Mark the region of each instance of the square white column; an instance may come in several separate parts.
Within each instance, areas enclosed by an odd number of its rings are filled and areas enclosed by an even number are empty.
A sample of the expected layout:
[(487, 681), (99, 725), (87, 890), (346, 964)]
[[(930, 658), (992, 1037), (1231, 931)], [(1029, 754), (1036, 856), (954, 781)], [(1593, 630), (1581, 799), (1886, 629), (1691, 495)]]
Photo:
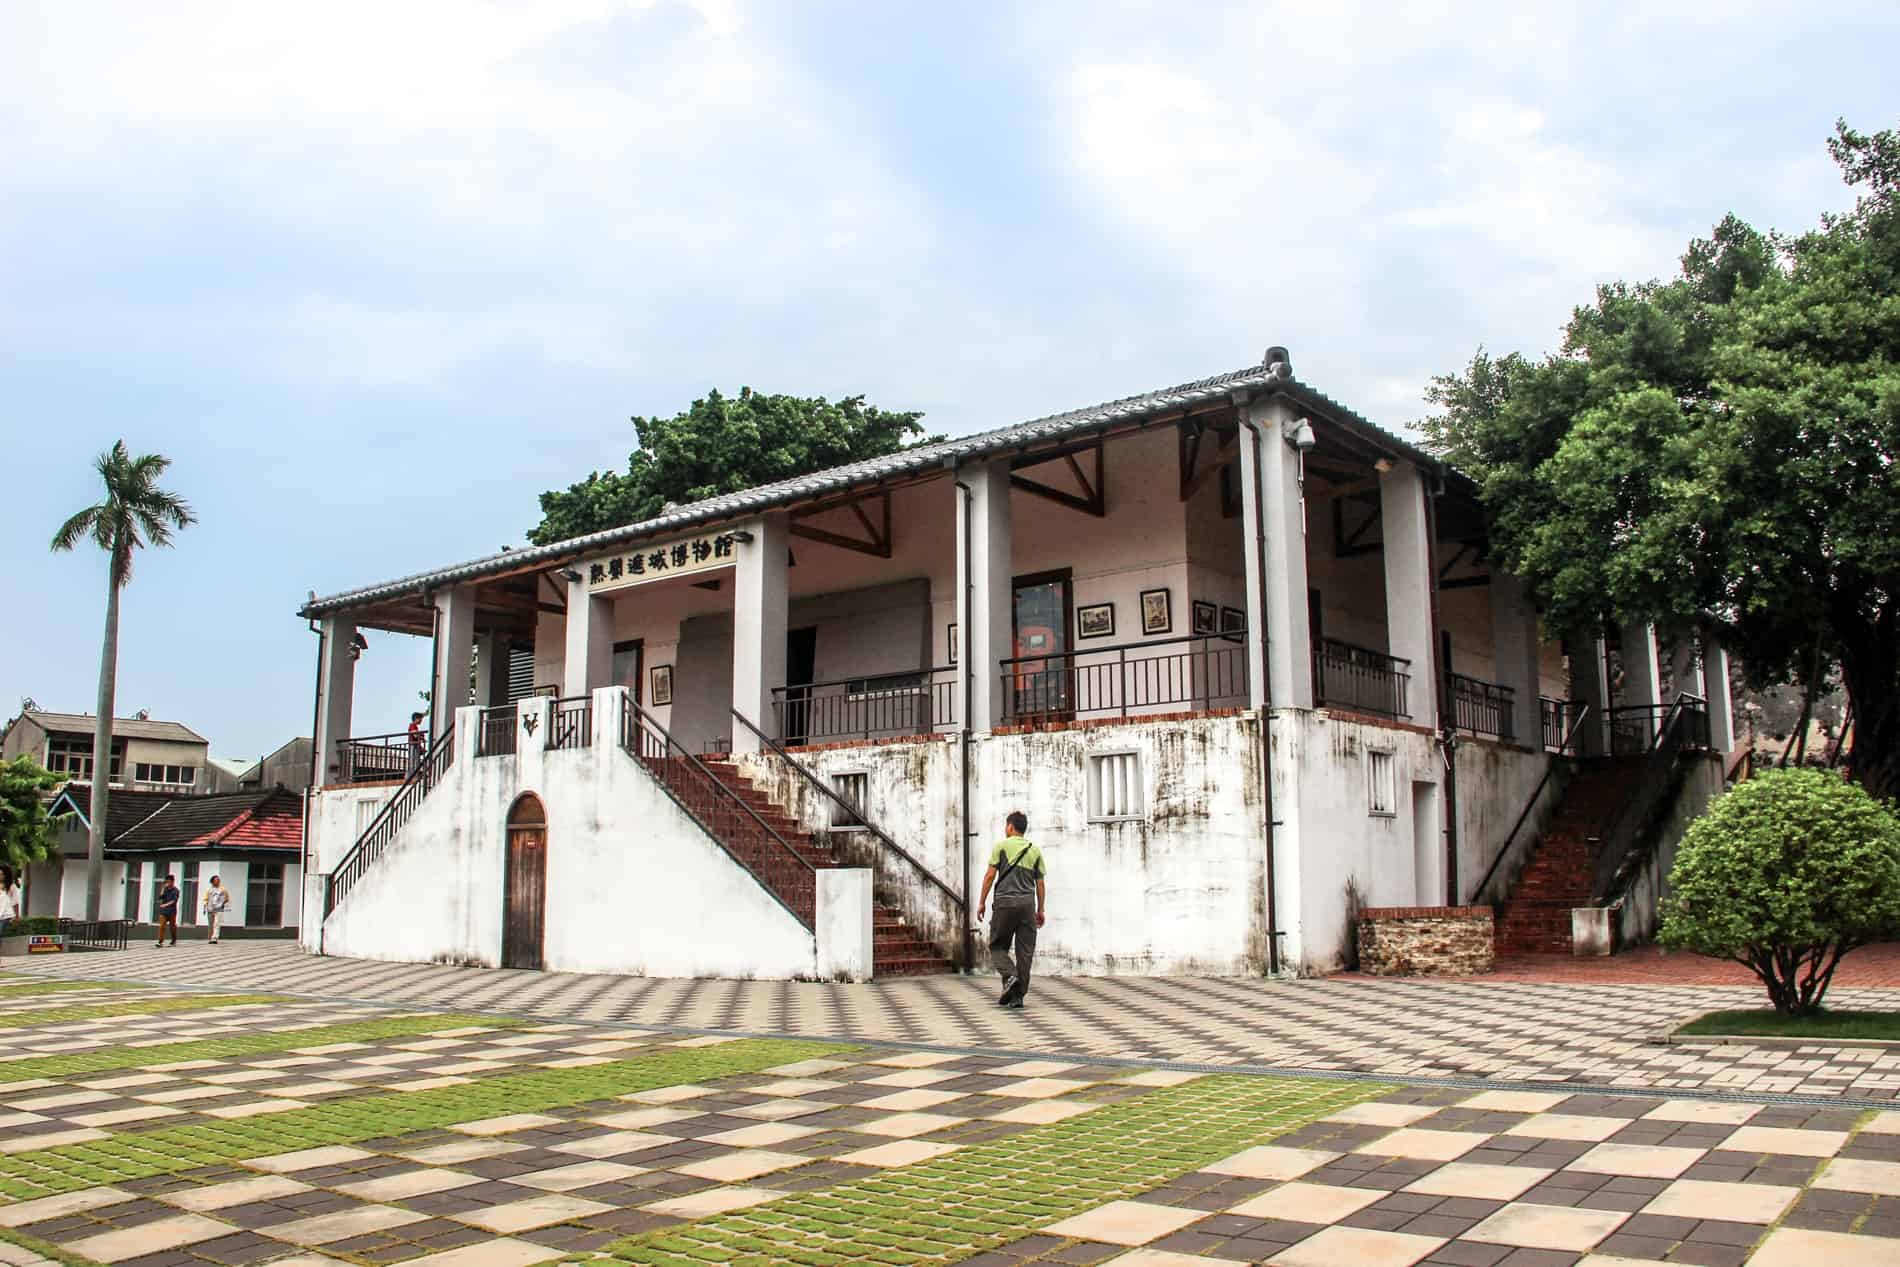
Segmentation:
[(1379, 475), (1386, 603), (1388, 654), (1409, 661), (1410, 682), (1406, 697), (1411, 722), (1436, 730), (1438, 723), (1438, 702), (1441, 689), (1434, 644), (1432, 604), (1435, 579), (1431, 564), (1430, 518), (1426, 504), (1427, 490), (1419, 468), (1410, 462), (1398, 462)]
[(352, 652), (358, 629), (353, 622), (332, 616), (321, 621), (316, 740), (313, 758), (315, 787), (335, 782), (339, 758), (338, 745), (349, 736), (352, 722), (355, 657)]
[(1012, 522), (1009, 462), (1005, 459), (958, 471), (958, 480), (970, 488), (968, 499), (958, 489), (958, 610), (960, 655), (964, 660), (963, 670), (972, 675), (970, 716), (964, 722), (971, 731), (990, 731), (1006, 722), (1002, 661), (1015, 655), (1013, 620)]
[(1491, 603), (1497, 683), (1513, 691), (1512, 723), (1514, 728), (1513, 741), (1533, 749), (1541, 745), (1539, 620), (1522, 579), (1513, 574), (1493, 569), (1489, 588)]
[(564, 698), (584, 696), (597, 687), (607, 685), (611, 676), (613, 629), (613, 599), (589, 593), (586, 577), (576, 573), (577, 578), (568, 582), (565, 624), (565, 645), (561, 693)]
[(1247, 581), (1249, 691), (1251, 706), (1311, 708), (1314, 704), (1312, 643), (1309, 619), (1305, 519), (1300, 486), (1298, 455), (1285, 439), (1284, 428), (1297, 417), (1285, 402), (1276, 398), (1244, 406), (1251, 421), (1261, 430), (1258, 439), (1243, 425), (1240, 436), (1242, 511)]
[(435, 592), (433, 599), (436, 611), (435, 658), (431, 689), (431, 742), (453, 725), (456, 710), (470, 704), (470, 663), (473, 644), (474, 592), (465, 586)]
[(1725, 755), (1733, 751), (1736, 745), (1733, 696), (1728, 657), (1724, 646), (1711, 635), (1703, 635), (1703, 673), (1705, 693), (1708, 703), (1712, 746)]
[(1604, 639), (1592, 630), (1572, 633), (1567, 642), (1570, 652), (1570, 670), (1578, 699), (1589, 708), (1589, 716), (1580, 733), (1579, 741), (1584, 755), (1602, 755), (1606, 749), (1609, 722), (1610, 692)]
[(506, 694), (506, 653), (500, 636), (493, 631), (477, 634), (475, 641), (475, 673), (473, 703), (482, 707), (491, 707), (504, 702)]
[[(769, 734), (777, 731), (772, 708), (774, 688), (785, 686), (787, 631), (789, 534), (787, 517), (782, 512), (765, 515), (740, 526), (752, 539), (738, 542), (734, 582), (734, 628), (732, 686), (732, 707)], [(732, 722), (732, 749), (735, 754), (758, 751), (761, 745), (750, 729)]]
[(1645, 623), (1625, 625), (1621, 630), (1622, 704), (1627, 707), (1654, 707), (1662, 703), (1657, 639), (1654, 626)]

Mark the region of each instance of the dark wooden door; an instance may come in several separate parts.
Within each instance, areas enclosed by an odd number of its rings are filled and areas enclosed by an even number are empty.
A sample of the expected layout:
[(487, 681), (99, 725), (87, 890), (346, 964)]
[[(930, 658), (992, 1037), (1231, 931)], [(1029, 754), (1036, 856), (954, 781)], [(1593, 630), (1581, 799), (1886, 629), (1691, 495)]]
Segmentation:
[(539, 970), (543, 967), (543, 945), (545, 920), (546, 844), (545, 825), (510, 826), (508, 836), (502, 967)]

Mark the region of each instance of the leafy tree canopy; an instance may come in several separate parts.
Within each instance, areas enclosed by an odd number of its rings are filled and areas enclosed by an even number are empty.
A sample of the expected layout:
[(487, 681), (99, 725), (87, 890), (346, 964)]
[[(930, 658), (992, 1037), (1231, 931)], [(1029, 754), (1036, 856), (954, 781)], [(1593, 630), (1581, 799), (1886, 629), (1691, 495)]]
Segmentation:
[(1848, 184), (1861, 192), (1855, 209), (1796, 236), (1761, 233), (1732, 216), (1688, 248), (1675, 280), (1607, 285), (1573, 315), (1560, 351), (1542, 359), (1478, 352), (1465, 371), (1435, 379), (1426, 398), (1442, 412), (1420, 423), (1433, 447), (1480, 482), (1497, 563), (1524, 576), (1553, 628), (1590, 630), (1605, 619), (1646, 620), (1678, 634), (1714, 611), (1754, 681), (1824, 682), (1837, 667), (1855, 712), (1854, 772), (1879, 796), (1900, 792), (1900, 495), (1892, 468), (1900, 447), (1900, 130), (1861, 135), (1841, 123), (1828, 145)]
[(861, 395), (832, 402), (823, 398), (760, 394), (746, 387), (733, 399), (715, 390), (671, 418), (633, 417), (637, 443), (625, 472), (595, 472), (566, 489), (541, 494), (542, 521), (528, 535), (538, 546), (643, 520), (660, 514), (666, 505), (688, 503), (861, 460), (888, 455), (936, 439), (923, 436), (919, 412), (888, 411), (866, 405)]
[(1763, 982), (1778, 1013), (1804, 1014), (1818, 1009), (1843, 954), (1900, 932), (1900, 819), (1860, 788), (1825, 770), (1771, 770), (1736, 786), (1690, 826), (1674, 862), (1660, 940), (1664, 946), (1731, 960), (1749, 967)]
[(0, 862), (9, 865), (18, 873), (27, 863), (41, 860), (49, 856), (55, 847), (53, 830), (58, 821), (48, 815), (44, 797), (65, 782), (64, 776), (48, 772), (29, 756), (20, 756), (9, 762), (0, 763)]

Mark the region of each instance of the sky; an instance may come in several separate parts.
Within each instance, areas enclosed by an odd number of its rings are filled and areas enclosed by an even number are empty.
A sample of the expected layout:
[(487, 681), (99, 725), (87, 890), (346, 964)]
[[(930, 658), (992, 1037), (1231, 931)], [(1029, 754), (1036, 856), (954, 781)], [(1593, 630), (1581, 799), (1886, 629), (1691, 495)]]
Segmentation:
[[(317, 639), (295, 614), (301, 600), (522, 544), (541, 491), (626, 462), (633, 415), (671, 415), (713, 387), (841, 396), (923, 411), (933, 432), (962, 434), (1242, 367), (1284, 344), (1300, 377), (1394, 430), (1421, 416), (1428, 379), (1463, 367), (1477, 348), (1545, 352), (1597, 283), (1670, 274), (1685, 245), (1731, 211), (1759, 226), (1798, 230), (1851, 203), (1824, 149), (1837, 116), (1866, 131), (1900, 124), (1900, 8), (1889, 3), (1664, 5), (1075, 3), (921, 5), (650, 0), (281, 4), (0, 0), (0, 718), (29, 695), (47, 710), (92, 711), (107, 578), (97, 547), (55, 556), (45, 548), (59, 522), (100, 495), (92, 459), (116, 440), (174, 459), (166, 481), (200, 516), (172, 549), (144, 553), (124, 599), (117, 708), (186, 722), (222, 757), (257, 756), (310, 729)], [(374, 632), (357, 674), (356, 730), (399, 729), (427, 677), (426, 643)]]

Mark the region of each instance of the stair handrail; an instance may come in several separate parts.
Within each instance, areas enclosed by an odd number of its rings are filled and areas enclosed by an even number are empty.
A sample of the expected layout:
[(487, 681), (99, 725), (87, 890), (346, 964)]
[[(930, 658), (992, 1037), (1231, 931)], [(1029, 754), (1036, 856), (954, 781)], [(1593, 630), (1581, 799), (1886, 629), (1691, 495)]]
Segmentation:
[(750, 731), (775, 755), (783, 759), (807, 786), (819, 792), (834, 805), (843, 810), (860, 826), (867, 830), (885, 849), (899, 857), (933, 886), (948, 897), (963, 911), (967, 911), (967, 898), (936, 875), (923, 863), (899, 845), (886, 833), (868, 818), (862, 808), (848, 803), (787, 751), (779, 741), (773, 739), (735, 708), (731, 710), (733, 717)]
[(1562, 760), (1569, 752), (1591, 711), (1589, 703), (1583, 703), (1576, 714), (1559, 747), (1547, 763), (1544, 773), (1537, 786), (1526, 802), (1482, 878), (1472, 891), (1472, 903), (1478, 903), (1496, 875), (1501, 864), (1509, 854), (1513, 843), (1543, 796)]
[[(743, 798), (709, 771), (701, 759), (680, 743), (628, 694), (624, 696), (620, 733), (620, 747), (652, 775), (663, 791), (729, 858), (754, 878), (757, 883), (808, 930), (815, 927), (815, 910), (809, 915), (798, 910), (744, 858), (732, 850), (669, 778), (677, 762), (696, 776), (698, 784), (716, 799), (735, 807), (783, 851), (784, 855), (806, 874), (800, 878), (812, 886), (815, 894), (816, 869)], [(654, 772), (637, 743), (641, 726), (661, 741), (660, 771)]]
[(388, 846), (434, 787), (447, 774), (453, 763), (453, 743), (455, 726), (446, 727), (416, 763), (397, 790), (359, 836), (353, 846), (332, 868), (326, 882), (324, 916), (329, 916), (353, 886)]
[(1592, 885), (1592, 905), (1608, 906), (1624, 886), (1626, 876), (1645, 851), (1641, 848), (1651, 835), (1645, 830), (1665, 795), (1676, 782), (1678, 756), (1694, 746), (1706, 747), (1707, 720), (1706, 701), (1684, 692), (1669, 705), (1646, 753), (1632, 793), (1608, 812), (1595, 839), (1597, 848)]

